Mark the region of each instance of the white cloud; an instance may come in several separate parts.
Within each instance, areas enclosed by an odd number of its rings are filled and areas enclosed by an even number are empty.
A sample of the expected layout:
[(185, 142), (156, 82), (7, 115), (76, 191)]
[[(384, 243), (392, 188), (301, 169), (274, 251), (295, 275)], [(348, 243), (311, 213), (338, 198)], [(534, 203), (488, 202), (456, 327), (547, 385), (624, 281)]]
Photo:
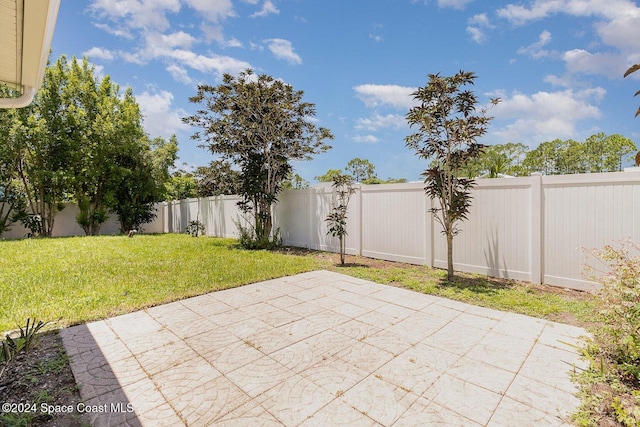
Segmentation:
[(573, 74), (583, 73), (584, 74), (599, 74), (616, 79), (621, 77), (627, 69), (627, 57), (621, 54), (609, 53), (591, 53), (582, 49), (573, 49), (564, 53), (562, 57), (565, 63), (568, 73)]
[(213, 54), (208, 56), (197, 54), (191, 51), (178, 49), (165, 52), (165, 56), (177, 60), (182, 64), (203, 73), (215, 72), (220, 76), (225, 73), (236, 74), (248, 68), (252, 68), (249, 63), (227, 56)]
[(189, 115), (182, 109), (172, 109), (171, 105), (174, 98), (173, 94), (167, 91), (161, 91), (156, 93), (144, 92), (136, 97), (137, 101), (144, 116), (144, 127), (147, 133), (153, 138), (157, 136), (167, 138), (179, 131), (186, 131), (190, 127), (182, 122), (181, 118)]
[(172, 64), (168, 66), (167, 65), (166, 70), (170, 73), (174, 80), (187, 84), (192, 84), (194, 80), (190, 78), (186, 69), (175, 64)]
[(145, 35), (145, 41), (146, 45), (160, 51), (165, 49), (178, 48), (189, 49), (196, 40), (194, 37), (189, 34), (182, 31), (167, 34), (163, 34), (155, 32), (147, 32)]
[(491, 23), (488, 17), (485, 13), (480, 13), (482, 14), (477, 14), (472, 17), (468, 19), (468, 25), (466, 29), (467, 33), (469, 33), (473, 41), (481, 45), (487, 38), (486, 34), (484, 30), (490, 30), (496, 28)]
[(416, 102), (411, 94), (415, 92), (417, 88), (394, 85), (385, 85), (365, 84), (356, 86), (354, 88), (357, 97), (363, 101), (367, 107), (374, 108), (383, 105), (388, 105), (395, 108), (408, 110), (416, 104)]
[(379, 139), (373, 135), (355, 135), (353, 138), (354, 141), (361, 143), (367, 143), (371, 144), (379, 142)]
[(465, 8), (465, 6), (473, 0), (438, 0), (437, 2), (439, 7), (449, 7), (460, 10)]
[(198, 12), (210, 21), (216, 23), (227, 17), (235, 16), (235, 14), (231, 0), (184, 0), (186, 4)]
[(130, 28), (146, 28), (158, 30), (165, 30), (169, 28), (169, 22), (166, 16), (167, 13), (175, 13), (179, 12), (181, 5), (179, 0), (96, 0), (91, 4), (90, 9), (99, 16), (108, 18), (118, 27), (124, 25)]
[(486, 34), (480, 28), (472, 26), (468, 26), (466, 29), (467, 33), (469, 33), (470, 36), (473, 41), (479, 44), (482, 44), (487, 38)]
[(357, 120), (355, 128), (361, 130), (375, 131), (386, 128), (394, 128), (399, 129), (407, 126), (407, 121), (403, 115), (393, 114), (382, 115), (378, 114), (374, 114), (371, 118), (362, 118)]
[(283, 59), (292, 64), (301, 64), (302, 60), (300, 56), (295, 53), (292, 45), (290, 41), (283, 39), (269, 39), (264, 41), (267, 45), (268, 49), (273, 53), (275, 57), (279, 59)]
[[(261, 10), (251, 15), (250, 17), (263, 17), (267, 16), (271, 14), (279, 14), (280, 11), (277, 8), (274, 3), (270, 0), (265, 0), (261, 9)], [(256, 4), (258, 2), (251, 2), (252, 4)]]
[(82, 53), (82, 56), (86, 56), (91, 60), (96, 59), (111, 60), (115, 58), (114, 53), (107, 49), (96, 47), (94, 47)]
[(496, 137), (505, 142), (521, 142), (535, 145), (547, 140), (559, 138), (575, 138), (578, 124), (582, 121), (601, 117), (602, 113), (596, 105), (604, 96), (606, 92), (603, 88), (598, 87), (579, 91), (567, 90), (552, 92), (539, 92), (529, 95), (516, 92), (510, 95), (502, 93), (490, 94), (502, 98), (502, 101), (489, 112), (499, 122), (511, 122), (498, 128), (492, 127), (491, 136)]
[(550, 32), (544, 29), (539, 36), (539, 40), (527, 46), (519, 48), (517, 52), (520, 54), (527, 55), (534, 59), (539, 59), (548, 56), (550, 52), (542, 48), (545, 46), (551, 41), (552, 37)]

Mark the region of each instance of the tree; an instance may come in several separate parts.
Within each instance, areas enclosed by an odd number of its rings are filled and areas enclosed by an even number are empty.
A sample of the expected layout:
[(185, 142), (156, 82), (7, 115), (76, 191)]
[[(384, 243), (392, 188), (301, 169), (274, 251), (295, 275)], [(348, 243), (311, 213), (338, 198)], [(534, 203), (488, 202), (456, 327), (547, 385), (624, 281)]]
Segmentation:
[(371, 180), (376, 178), (375, 167), (370, 161), (366, 159), (354, 158), (347, 163), (345, 170), (349, 172), (355, 182), (363, 182), (366, 180)]
[(239, 194), (241, 190), (241, 174), (232, 168), (232, 165), (227, 161), (217, 160), (212, 162), (207, 166), (200, 166), (195, 170), (196, 188), (198, 197), (204, 197), (222, 195), (230, 195)]
[(305, 189), (309, 188), (309, 182), (296, 173), (297, 174), (290, 174), (287, 179), (283, 184), (283, 190), (296, 189)]
[(315, 104), (302, 101), (303, 92), (294, 90), (292, 86), (264, 74), (255, 76), (252, 70), (246, 70), (235, 77), (229, 74), (224, 74), (222, 83), (217, 86), (199, 85), (196, 95), (189, 98), (189, 102), (203, 106), (194, 115), (183, 118), (184, 122), (200, 129), (192, 135), (192, 139), (201, 140), (202, 146), (239, 166), (241, 170), (241, 201), (238, 206), (245, 213), (253, 216), (252, 230), (259, 248), (269, 244), (272, 233), (272, 208), (285, 181), (292, 168), (290, 164), (291, 160), (309, 160), (314, 155), (331, 148), (323, 142), (334, 137), (328, 129), (316, 126), (311, 119), (315, 116)]
[[(433, 160), (431, 167), (424, 172), (427, 193), (432, 199), (436, 198), (440, 205), (430, 210), (442, 226), (447, 242), (447, 279), (453, 280), (453, 238), (459, 231), (456, 226), (459, 221), (466, 220), (471, 203), (470, 191), (474, 184), (473, 179), (460, 177), (460, 172), (470, 160), (479, 157), (484, 146), (475, 140), (485, 134), (491, 118), (486, 116), (486, 109), (476, 112), (477, 99), (473, 91), (463, 89), (469, 85), (473, 85), (476, 75), (471, 72), (461, 71), (451, 77), (444, 77), (439, 74), (429, 74), (429, 82), (411, 95), (421, 104), (410, 109), (406, 117), (410, 126), (419, 128), (417, 132), (405, 138), (406, 145), (415, 151), (420, 158)], [(491, 99), (492, 104), (498, 103), (500, 99)]]
[(341, 265), (344, 265), (345, 257), (345, 239), (347, 235), (347, 215), (349, 201), (351, 196), (356, 191), (353, 187), (353, 178), (349, 175), (340, 174), (334, 177), (333, 186), (336, 192), (337, 199), (332, 208), (332, 212), (327, 217), (325, 221), (329, 223), (327, 234), (339, 238), (339, 248)]
[(168, 170), (174, 165), (177, 155), (177, 139), (174, 134), (168, 141), (160, 137), (150, 141), (145, 137), (139, 140), (136, 150), (121, 153), (118, 157), (118, 165), (123, 169), (114, 194), (114, 204), (110, 209), (118, 215), (121, 233), (126, 233), (134, 229), (139, 230), (142, 225), (150, 222), (156, 217), (155, 210), (155, 204), (164, 199), (166, 195), (167, 182), (171, 177)]
[(343, 175), (341, 169), (329, 169), (325, 174), (318, 176), (317, 175), (314, 179), (319, 182), (333, 182), (336, 177), (342, 175)]
[[(625, 72), (624, 77), (625, 78), (629, 75), (639, 70), (640, 70), (640, 64), (636, 64), (632, 66)], [(639, 107), (635, 114), (635, 116), (636, 118), (639, 114), (640, 116), (640, 107)], [(639, 90), (633, 95), (636, 96), (640, 94), (640, 90)]]
[[(18, 219), (24, 212), (26, 208), (26, 201), (25, 196), (20, 184), (19, 177), (17, 172), (20, 159), (20, 152), (16, 148), (15, 133), (13, 128), (18, 120), (16, 116), (20, 110), (12, 109), (4, 109), (0, 111), (0, 235), (10, 229), (10, 225)], [(8, 97), (12, 95), (11, 91), (4, 89), (0, 86), (0, 92), (3, 96)]]
[(24, 108), (13, 110), (14, 117), (10, 131), (11, 142), (17, 151), (18, 159), (16, 171), (27, 202), (28, 215), (22, 216), (21, 221), (31, 230), (33, 235), (51, 236), (56, 214), (65, 207), (65, 202), (70, 201), (71, 185), (73, 173), (70, 168), (73, 151), (72, 142), (73, 130), (65, 119), (66, 109), (64, 102), (63, 90), (68, 84), (67, 60), (63, 55), (57, 62), (46, 69), (43, 83), (32, 104)]
[(204, 194), (200, 195), (198, 192), (198, 182), (193, 173), (187, 172), (182, 170), (178, 170), (173, 173), (165, 185), (165, 189), (164, 200), (166, 201), (183, 200), (198, 197), (206, 197), (212, 194)]

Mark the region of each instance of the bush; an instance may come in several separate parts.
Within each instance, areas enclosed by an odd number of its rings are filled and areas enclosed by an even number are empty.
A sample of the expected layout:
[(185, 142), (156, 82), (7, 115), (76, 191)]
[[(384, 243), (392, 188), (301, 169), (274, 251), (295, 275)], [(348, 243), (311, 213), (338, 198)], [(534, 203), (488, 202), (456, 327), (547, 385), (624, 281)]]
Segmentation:
[(236, 222), (239, 234), (239, 243), (242, 248), (252, 250), (257, 250), (262, 249), (271, 250), (281, 246), (281, 240), (279, 234), (281, 229), (277, 228), (275, 229), (271, 238), (258, 238), (254, 228), (250, 226), (244, 227), (239, 218)]
[(203, 224), (198, 220), (193, 220), (195, 221), (190, 221), (188, 225), (185, 229), (185, 234), (189, 234), (193, 237), (197, 237), (200, 235), (205, 233), (205, 228)]
[(580, 350), (583, 356), (590, 364), (587, 369), (574, 375), (574, 379), (580, 386), (579, 394), (583, 403), (573, 418), (580, 426), (601, 426), (618, 425), (631, 427), (640, 425), (640, 245), (628, 241), (618, 249), (608, 246), (594, 252), (595, 256), (610, 268), (608, 272), (600, 276), (598, 280), (602, 287), (598, 295), (598, 301), (593, 312), (594, 326), (589, 328), (592, 338), (585, 338)]

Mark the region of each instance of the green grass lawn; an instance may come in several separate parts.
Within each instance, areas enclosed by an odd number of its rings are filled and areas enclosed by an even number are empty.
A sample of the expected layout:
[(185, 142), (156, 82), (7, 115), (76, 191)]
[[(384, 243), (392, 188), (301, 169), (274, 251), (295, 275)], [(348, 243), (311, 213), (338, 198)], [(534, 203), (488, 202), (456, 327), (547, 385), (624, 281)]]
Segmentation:
[(221, 289), (316, 269), (318, 265), (314, 258), (293, 256), (265, 251), (249, 251), (237, 249), (235, 240), (203, 237), (195, 238), (186, 235), (169, 234), (165, 235), (139, 235), (133, 238), (118, 236), (81, 237), (0, 241), (0, 332), (23, 326), (27, 318), (56, 322), (56, 326), (64, 326), (102, 318)]
[(406, 264), (380, 262), (354, 256), (355, 266), (336, 267), (337, 254), (313, 252), (303, 256), (290, 255), (285, 252), (248, 251), (237, 248), (235, 240), (205, 237), (195, 238), (182, 234), (158, 235), (81, 237), (0, 241), (0, 332), (14, 329), (25, 324), (27, 317), (53, 322), (53, 326), (61, 327), (120, 314), (196, 295), (277, 277), (323, 268), (384, 284), (390, 284), (483, 306), (576, 324), (586, 324), (593, 303), (590, 297), (578, 297), (555, 290), (547, 290), (519, 282), (503, 281), (476, 275), (458, 274), (454, 283), (445, 283), (445, 271)]

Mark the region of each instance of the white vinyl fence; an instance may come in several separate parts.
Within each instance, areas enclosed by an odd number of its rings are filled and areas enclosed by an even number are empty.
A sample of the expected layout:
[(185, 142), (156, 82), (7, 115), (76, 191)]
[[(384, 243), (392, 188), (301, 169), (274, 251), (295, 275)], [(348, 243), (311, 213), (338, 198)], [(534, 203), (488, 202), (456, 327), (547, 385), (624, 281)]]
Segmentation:
[[(600, 267), (588, 251), (609, 244), (617, 244), (626, 237), (640, 243), (640, 172), (611, 173), (493, 179), (480, 179), (472, 192), (473, 200), (468, 220), (459, 224), (461, 231), (454, 239), (454, 268), (458, 270), (584, 290), (592, 288), (593, 283), (583, 277), (585, 265)], [(362, 185), (351, 199), (348, 215), (347, 253), (388, 260), (446, 268), (446, 241), (437, 222), (429, 211), (433, 203), (425, 194), (422, 182), (406, 184)], [(338, 252), (338, 240), (327, 235), (327, 225), (324, 220), (330, 212), (336, 194), (330, 186), (284, 192), (275, 210), (275, 226), (279, 228), (283, 244)], [(236, 196), (221, 196), (163, 204), (164, 232), (182, 232), (190, 220), (199, 219), (205, 226), (207, 235), (229, 237), (237, 236), (235, 221), (239, 216)]]
[[(461, 231), (454, 239), (454, 266), (456, 270), (554, 285), (576, 289), (590, 289), (594, 284), (583, 277), (585, 265), (598, 266), (588, 251), (629, 238), (640, 243), (640, 172), (611, 173), (492, 179), (480, 179), (472, 192), (473, 198), (468, 221), (458, 224)], [(446, 268), (446, 241), (437, 222), (429, 211), (433, 203), (425, 194), (422, 183), (362, 185), (352, 197), (348, 214), (347, 253), (380, 259)], [(274, 220), (284, 244), (334, 252), (339, 250), (337, 239), (328, 236), (326, 219), (336, 195), (330, 185), (302, 190), (293, 190), (282, 193), (274, 213)], [(197, 220), (203, 223), (208, 236), (238, 237), (236, 223), (240, 218), (236, 196), (217, 196), (157, 204), (157, 219), (143, 228), (145, 232), (182, 233), (191, 221)], [(81, 228), (75, 223), (76, 207), (70, 204), (56, 218), (54, 235), (83, 235)], [(114, 215), (103, 227), (102, 234), (118, 234), (118, 225)], [(28, 232), (17, 224), (3, 238), (22, 237)]]

